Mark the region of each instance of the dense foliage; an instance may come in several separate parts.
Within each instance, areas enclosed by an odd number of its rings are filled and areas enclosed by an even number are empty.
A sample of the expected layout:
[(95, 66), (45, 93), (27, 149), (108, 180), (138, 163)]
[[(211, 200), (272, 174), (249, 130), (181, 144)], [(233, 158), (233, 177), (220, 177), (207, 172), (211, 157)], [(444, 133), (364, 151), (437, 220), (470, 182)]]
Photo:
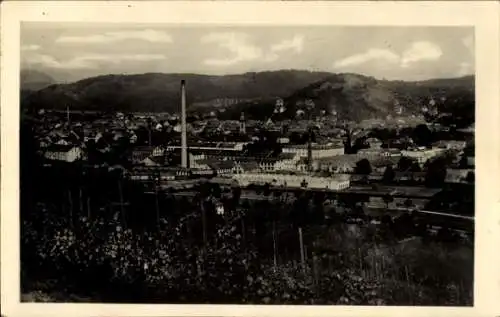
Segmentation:
[[(395, 245), (383, 230), (368, 226), (335, 224), (328, 227), (312, 225), (304, 229), (304, 246), (309, 249), (304, 267), (297, 255), (298, 239), (296, 231), (287, 229), (286, 223), (280, 222), (276, 231), (278, 255), (274, 263), (266, 245), (273, 243), (265, 233), (258, 242), (256, 230), (242, 230), (241, 215), (235, 215), (218, 222), (205, 245), (195, 237), (195, 223), (200, 221), (200, 213), (187, 216), (174, 223), (162, 221), (160, 231), (141, 231), (125, 228), (119, 218), (105, 220), (80, 217), (72, 224), (52, 216), (49, 210), (41, 208), (36, 217), (23, 221), (22, 248), (23, 287), (25, 291), (33, 290), (33, 281), (57, 280), (68, 292), (103, 301), (142, 302), (213, 303), (380, 304), (466, 305), (471, 303), (472, 281), (472, 261), (470, 247), (445, 245), (438, 242), (423, 242), (418, 239)], [(376, 243), (374, 234), (384, 236), (385, 243)], [(258, 226), (245, 217), (250, 228)], [(45, 285), (45, 291), (53, 291)]]

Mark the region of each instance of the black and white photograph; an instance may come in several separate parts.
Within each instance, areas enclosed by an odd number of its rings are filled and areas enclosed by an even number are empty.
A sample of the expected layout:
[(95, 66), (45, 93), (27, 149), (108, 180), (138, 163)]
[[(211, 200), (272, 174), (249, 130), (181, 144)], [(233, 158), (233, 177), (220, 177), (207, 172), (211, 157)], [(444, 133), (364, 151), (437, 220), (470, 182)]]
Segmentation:
[(474, 307), (475, 302), (476, 172), (476, 35), (474, 26), (334, 25), (260, 25), (188, 23), (21, 21), (19, 45), (19, 299), (21, 303), (59, 303), (296, 305), (411, 306)]

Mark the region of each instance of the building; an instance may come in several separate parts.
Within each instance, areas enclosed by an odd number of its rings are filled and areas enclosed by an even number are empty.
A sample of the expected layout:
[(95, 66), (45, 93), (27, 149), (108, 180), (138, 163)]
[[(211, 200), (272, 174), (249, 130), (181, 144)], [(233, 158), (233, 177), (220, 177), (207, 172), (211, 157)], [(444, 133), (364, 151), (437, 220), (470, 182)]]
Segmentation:
[(467, 177), (469, 173), (474, 173), (474, 169), (447, 169), (446, 172), (447, 170), (445, 181), (448, 183), (463, 183), (467, 182)]
[(398, 150), (394, 151), (394, 149), (373, 148), (368, 148), (366, 149), (360, 149), (357, 153), (358, 155), (367, 156), (383, 156), (387, 157), (401, 155), (400, 151)]
[(422, 164), (433, 158), (443, 154), (446, 150), (445, 149), (435, 148), (430, 149), (422, 148), (415, 148), (417, 149), (402, 150), (401, 152), (402, 156), (405, 156), (414, 159), (420, 164)]
[(82, 158), (82, 152), (81, 148), (76, 146), (70, 145), (51, 145), (45, 150), (44, 156), (46, 159), (59, 161), (70, 162), (74, 162)]
[(314, 189), (320, 189), (341, 190), (349, 188), (350, 184), (350, 178), (343, 175), (337, 175), (337, 177), (320, 177), (308, 175), (297, 175), (274, 173), (244, 173), (240, 174), (236, 174), (232, 177), (242, 186), (247, 186), (251, 184), (265, 184), (267, 183), (273, 186), (286, 187), (302, 187)]
[(368, 138), (366, 141), (370, 146), (371, 149), (377, 149), (381, 148), (383, 142), (376, 138)]
[(278, 160), (274, 163), (274, 170), (278, 171), (279, 170), (287, 170), (289, 171), (296, 170), (296, 166), (299, 160), (300, 160), (300, 156), (298, 154), (290, 153), (282, 153), (278, 156)]
[(235, 162), (235, 173), (240, 173), (238, 174), (245, 173), (254, 173), (259, 171), (260, 169), (259, 165), (257, 162), (253, 161), (250, 161), (246, 162)]
[(474, 167), (475, 167), (475, 156), (468, 156), (466, 157), (467, 161), (467, 166)]
[[(326, 157), (330, 157), (344, 154), (344, 145), (340, 143), (330, 143), (326, 144), (311, 144), (312, 150), (311, 148), (312, 159), (318, 159)], [(303, 145), (290, 145), (282, 148), (282, 153), (291, 153), (296, 154), (300, 157), (308, 157), (308, 148), (307, 143)]]
[[(192, 143), (188, 144), (189, 151), (195, 150), (196, 151), (228, 151), (239, 152), (243, 151), (243, 149), (247, 142), (205, 142), (201, 143)], [(180, 150), (181, 146), (174, 145), (170, 145), (166, 147), (167, 151), (171, 151)]]
[(290, 139), (287, 137), (281, 137), (277, 139), (277, 143), (282, 144), (288, 144), (290, 143)]
[(439, 141), (434, 143), (433, 146), (437, 148), (453, 150), (463, 150), (467, 146), (467, 142), (466, 141), (452, 140), (441, 140)]
[(152, 155), (154, 150), (154, 147), (150, 146), (138, 146), (133, 149), (131, 154), (131, 158), (132, 162), (136, 164), (141, 163)]
[(395, 168), (396, 167), (398, 163), (400, 158), (396, 157), (390, 157), (383, 156), (381, 157), (372, 159), (370, 162), (372, 169), (372, 171), (377, 172), (382, 172), (382, 174), (389, 165), (393, 168)]
[(223, 175), (232, 174), (236, 172), (237, 168), (236, 163), (230, 160), (220, 160), (212, 158), (202, 158), (204, 159), (193, 160), (191, 163), (191, 168), (199, 170), (212, 170), (215, 174), (219, 175)]
[[(313, 170), (318, 171), (326, 171), (334, 173), (353, 173), (356, 166), (356, 162), (360, 160), (359, 156), (355, 154), (347, 154), (333, 157), (323, 158), (313, 161)], [(304, 162), (301, 161), (297, 166), (299, 171), (305, 171)]]
[(130, 173), (129, 178), (134, 181), (140, 181), (144, 182), (155, 181), (169, 181), (175, 180), (175, 172), (171, 169), (161, 168), (141, 167), (137, 168), (136, 166)]

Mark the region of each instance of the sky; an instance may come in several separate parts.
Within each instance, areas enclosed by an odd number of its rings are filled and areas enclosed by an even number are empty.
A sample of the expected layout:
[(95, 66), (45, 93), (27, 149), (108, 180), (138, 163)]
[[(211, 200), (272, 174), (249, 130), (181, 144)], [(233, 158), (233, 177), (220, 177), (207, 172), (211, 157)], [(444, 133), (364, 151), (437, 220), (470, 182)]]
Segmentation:
[(444, 27), (358, 26), (256, 26), (172, 25), (69, 23), (26, 22), (21, 25), (21, 68), (39, 70), (59, 80), (70, 81), (105, 74), (138, 74), (152, 72), (175, 73), (193, 73), (218, 75), (282, 69), (295, 69), (341, 73), (359, 73), (380, 79), (399, 80), (422, 80), (432, 78), (448, 78), (474, 74), (474, 29), (470, 27)]

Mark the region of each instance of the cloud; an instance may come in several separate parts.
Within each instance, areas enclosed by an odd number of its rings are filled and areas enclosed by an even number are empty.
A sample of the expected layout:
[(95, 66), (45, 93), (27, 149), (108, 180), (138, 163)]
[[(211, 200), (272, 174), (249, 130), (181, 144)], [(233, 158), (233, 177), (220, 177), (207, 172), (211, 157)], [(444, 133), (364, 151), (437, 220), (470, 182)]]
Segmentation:
[(432, 61), (437, 60), (443, 55), (441, 48), (437, 45), (433, 43), (424, 41), (414, 42), (411, 47), (404, 51), (401, 57), (401, 67), (408, 67), (410, 64), (421, 61)]
[(166, 56), (159, 54), (86, 54), (73, 58), (61, 61), (52, 56), (45, 54), (34, 54), (25, 58), (24, 61), (27, 64), (43, 66), (47, 68), (62, 69), (94, 69), (100, 67), (99, 63), (105, 62), (108, 64), (119, 64), (123, 62), (143, 62), (159, 60), (165, 60)]
[(400, 56), (390, 50), (373, 48), (364, 53), (352, 55), (348, 57), (338, 61), (334, 63), (334, 68), (341, 68), (363, 64), (367, 62), (374, 61), (384, 61), (392, 63), (399, 63), (400, 59)]
[(360, 65), (369, 62), (385, 62), (399, 67), (406, 68), (415, 63), (421, 61), (429, 61), (438, 60), (442, 55), (442, 51), (440, 47), (432, 43), (421, 41), (412, 43), (410, 47), (401, 54), (397, 54), (396, 52), (386, 49), (372, 48), (364, 53), (349, 56), (334, 63), (334, 68), (343, 68)]
[(467, 62), (462, 62), (461, 64), (460, 62), (458, 73), (457, 71), (457, 76), (463, 76), (470, 75), (474, 74), (474, 69), (472, 64)]
[(32, 44), (30, 45), (25, 45), (21, 46), (21, 51), (36, 51), (41, 49), (41, 46), (40, 45)]
[(475, 50), (474, 38), (472, 35), (464, 38), (462, 40), (463, 45), (473, 54), (475, 53), (474, 49)]
[(94, 68), (94, 65), (85, 60), (77, 59), (68, 60), (63, 62), (58, 61), (57, 59), (50, 55), (44, 54), (34, 54), (30, 56), (25, 58), (23, 62), (27, 64), (32, 65), (42, 66), (47, 68), (62, 69), (75, 69)]
[(292, 39), (288, 40), (284, 40), (278, 43), (271, 46), (271, 51), (274, 52), (278, 52), (290, 50), (294, 51), (298, 53), (302, 52), (303, 51), (304, 41), (304, 37), (300, 35), (295, 35)]
[(86, 44), (95, 43), (109, 43), (121, 41), (126, 40), (140, 40), (155, 43), (172, 43), (173, 41), (172, 37), (166, 32), (148, 29), (145, 30), (114, 31), (107, 32), (100, 34), (95, 34), (75, 36), (61, 36), (56, 39), (57, 43)]
[(201, 40), (202, 43), (209, 44), (215, 43), (221, 47), (225, 48), (232, 53), (232, 56), (218, 59), (210, 58), (204, 61), (205, 64), (213, 66), (229, 66), (244, 61), (254, 60), (260, 58), (263, 54), (262, 50), (258, 47), (249, 43), (247, 34), (241, 33), (224, 32), (226, 33), (211, 33), (205, 36)]
[(260, 59), (265, 62), (271, 62), (277, 60), (281, 54), (287, 51), (292, 51), (299, 53), (303, 51), (304, 41), (304, 37), (300, 35), (297, 35), (290, 39), (286, 39), (272, 45), (268, 49), (264, 49), (250, 43), (248, 34), (243, 33), (224, 32), (226, 33), (211, 33), (205, 36), (200, 41), (205, 44), (216, 44), (228, 50), (231, 54), (231, 56), (217, 59), (213, 58), (205, 59), (204, 64), (212, 66), (228, 66), (243, 62)]
[(287, 51), (292, 51), (298, 54), (302, 52), (304, 48), (304, 37), (301, 35), (296, 35), (291, 39), (287, 39), (272, 45), (269, 50), (263, 58), (265, 62), (271, 62), (279, 59), (280, 55)]

